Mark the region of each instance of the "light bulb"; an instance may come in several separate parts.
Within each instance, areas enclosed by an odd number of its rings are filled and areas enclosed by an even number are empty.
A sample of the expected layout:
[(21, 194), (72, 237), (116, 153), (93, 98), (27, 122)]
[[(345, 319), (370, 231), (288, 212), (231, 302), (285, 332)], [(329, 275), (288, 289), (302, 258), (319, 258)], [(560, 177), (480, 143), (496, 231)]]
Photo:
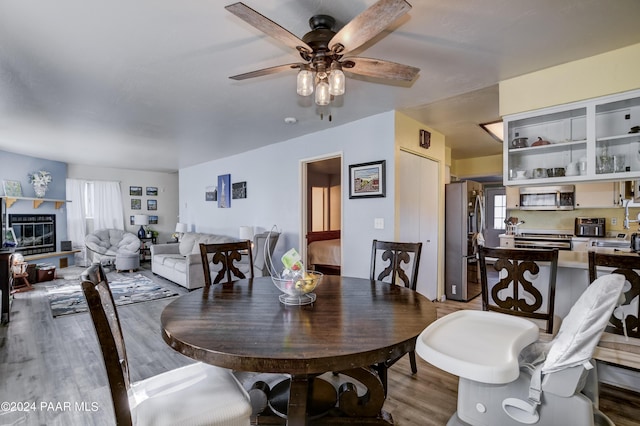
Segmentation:
[(321, 80), (317, 85), (316, 88), (315, 103), (321, 106), (328, 105), (330, 101), (329, 84), (325, 80)]
[(313, 73), (309, 70), (305, 69), (301, 69), (297, 76), (297, 91), (298, 95), (305, 96), (310, 96), (313, 92)]
[(329, 78), (329, 90), (330, 94), (336, 96), (343, 95), (345, 91), (345, 76), (341, 69), (332, 69)]

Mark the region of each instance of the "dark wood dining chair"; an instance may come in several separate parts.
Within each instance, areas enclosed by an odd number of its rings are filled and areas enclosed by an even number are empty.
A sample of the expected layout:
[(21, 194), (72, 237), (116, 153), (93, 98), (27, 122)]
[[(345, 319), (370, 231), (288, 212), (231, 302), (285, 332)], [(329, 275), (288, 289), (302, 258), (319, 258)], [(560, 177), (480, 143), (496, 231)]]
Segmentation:
[[(211, 284), (226, 283), (239, 279), (244, 279), (248, 277), (239, 268), (248, 266), (248, 272), (249, 278), (254, 278), (254, 267), (251, 240), (244, 240), (235, 242), (208, 244), (200, 243), (200, 250), (202, 262), (204, 270), (205, 288), (209, 288)], [(213, 280), (211, 275), (212, 270), (217, 273)]]
[[(417, 279), (422, 246), (421, 242), (414, 243), (400, 242), (393, 242), (373, 240), (370, 270), (370, 279), (380, 281), (388, 282), (393, 285), (402, 285), (415, 291), (417, 284)], [(382, 382), (386, 396), (387, 390), (387, 370), (401, 358), (404, 354), (402, 356), (382, 362), (374, 366)], [(415, 350), (410, 350), (409, 352), (410, 365), (412, 374), (417, 374), (417, 367), (415, 355)]]
[(217, 425), (249, 425), (252, 408), (247, 394), (229, 370), (198, 362), (190, 365), (165, 372), (137, 382), (131, 382), (123, 334), (118, 314), (103, 266), (99, 263), (95, 263), (82, 274), (82, 288), (95, 329), (103, 357), (112, 398), (116, 425), (198, 424)]
[[(592, 251), (588, 252), (589, 268), (589, 282), (593, 282), (599, 276), (605, 273), (615, 273), (624, 275), (626, 280), (625, 286), (623, 289), (624, 301), (619, 309), (614, 311), (609, 321), (609, 325), (605, 328), (605, 332), (621, 335), (625, 334), (630, 337), (640, 338), (640, 304), (632, 305), (633, 300), (640, 295), (640, 256), (637, 254), (622, 254), (600, 253)], [(624, 311), (624, 319), (618, 317), (621, 311)]]
[(540, 326), (546, 333), (555, 334), (559, 327), (561, 320), (554, 315), (556, 281), (558, 258), (558, 249), (518, 249), (492, 248), (483, 246), (478, 249), (479, 257), (482, 293), (482, 306), (484, 311), (493, 311), (528, 318)]

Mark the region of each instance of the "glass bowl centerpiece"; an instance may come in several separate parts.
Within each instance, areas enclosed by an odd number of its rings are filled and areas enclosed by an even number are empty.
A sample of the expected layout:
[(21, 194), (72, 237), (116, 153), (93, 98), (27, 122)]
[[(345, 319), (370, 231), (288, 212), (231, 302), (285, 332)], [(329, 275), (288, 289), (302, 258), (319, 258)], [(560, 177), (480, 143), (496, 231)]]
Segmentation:
[(265, 263), (270, 273), (274, 285), (283, 293), (279, 297), (280, 302), (287, 305), (304, 305), (312, 303), (316, 300), (316, 294), (312, 292), (321, 282), (323, 274), (316, 271), (306, 271), (299, 255), (295, 249), (291, 249), (284, 254), (281, 259), (283, 266), (282, 272), (278, 272), (273, 263), (265, 242)]
[(284, 293), (279, 296), (279, 300), (283, 303), (289, 305), (303, 305), (313, 303), (316, 299), (316, 294), (312, 292), (322, 280), (323, 274), (315, 271), (307, 271), (299, 275), (290, 275), (286, 269), (278, 276), (271, 276), (273, 282), (278, 289)]

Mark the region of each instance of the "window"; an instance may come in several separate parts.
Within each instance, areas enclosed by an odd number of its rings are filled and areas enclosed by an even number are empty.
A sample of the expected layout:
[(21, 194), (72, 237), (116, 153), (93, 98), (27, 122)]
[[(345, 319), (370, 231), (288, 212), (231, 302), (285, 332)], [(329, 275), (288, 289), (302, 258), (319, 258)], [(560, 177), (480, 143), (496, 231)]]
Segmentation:
[(506, 211), (506, 195), (494, 195), (493, 199), (494, 211), (493, 213), (494, 219), (493, 229), (505, 229)]
[(85, 218), (94, 218), (94, 186), (93, 182), (86, 182), (84, 190), (85, 190), (85, 204), (84, 208), (85, 212)]

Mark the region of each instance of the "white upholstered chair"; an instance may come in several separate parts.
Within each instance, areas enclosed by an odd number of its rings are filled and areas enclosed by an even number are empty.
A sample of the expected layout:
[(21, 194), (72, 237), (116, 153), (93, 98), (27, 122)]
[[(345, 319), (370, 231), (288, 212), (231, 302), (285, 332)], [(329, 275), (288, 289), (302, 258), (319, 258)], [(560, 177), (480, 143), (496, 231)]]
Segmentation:
[(160, 374), (134, 383), (130, 382), (128, 366), (123, 335), (113, 298), (102, 265), (97, 263), (88, 268), (82, 277), (82, 288), (86, 298), (102, 352), (107, 373), (117, 425), (198, 425), (249, 426), (252, 409), (248, 395), (229, 370), (201, 363), (196, 363)]

